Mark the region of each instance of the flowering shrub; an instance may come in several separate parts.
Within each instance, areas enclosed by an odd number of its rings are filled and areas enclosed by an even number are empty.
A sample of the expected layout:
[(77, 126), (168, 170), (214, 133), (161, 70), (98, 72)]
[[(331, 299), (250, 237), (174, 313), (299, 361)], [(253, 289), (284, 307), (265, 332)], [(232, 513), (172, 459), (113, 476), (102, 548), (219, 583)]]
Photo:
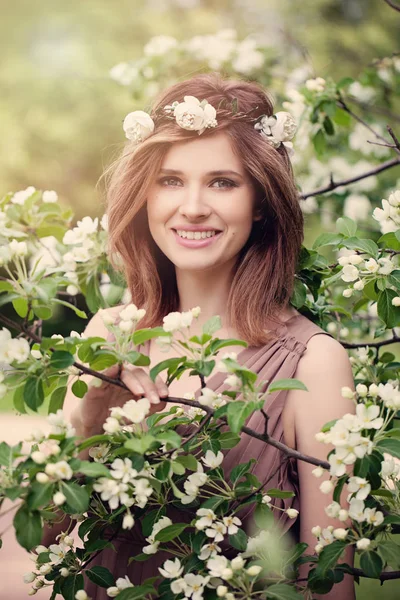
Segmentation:
[[(248, 416), (262, 409), (267, 395), (281, 389), (306, 389), (298, 380), (272, 381), (262, 392), (255, 373), (239, 364), (236, 353), (219, 354), (228, 345), (246, 346), (241, 340), (222, 340), (215, 336), (221, 325), (217, 316), (206, 323), (201, 336), (190, 336), (190, 327), (201, 309), (165, 315), (163, 327), (139, 329), (145, 310), (130, 303), (123, 279), (107, 261), (107, 219), (85, 217), (72, 228), (72, 213), (60, 205), (55, 191), (30, 188), (5, 196), (0, 203), (0, 306), (6, 306), (11, 316), (0, 315), (0, 396), (11, 395), (17, 411), (35, 410), (48, 402), (51, 433), (33, 432), (28, 446), (0, 444), (0, 500), (15, 501), (14, 525), (18, 543), (32, 553), (35, 568), (24, 576), (32, 595), (46, 585), (67, 599), (86, 600), (85, 579), (107, 589), (108, 596), (125, 599), (145, 597), (180, 598), (300, 598), (302, 593), (326, 594), (346, 573), (384, 579), (400, 576), (400, 546), (387, 535), (400, 529), (400, 440), (398, 424), (400, 403), (398, 356), (380, 349), (399, 341), (400, 315), (400, 189), (385, 189), (382, 207), (371, 208), (376, 201), (377, 173), (399, 164), (400, 144), (392, 131), (393, 144), (388, 143), (379, 124), (371, 126), (358, 116), (356, 126), (350, 130), (354, 114), (346, 102), (359, 97), (364, 103), (379, 94), (379, 76), (396, 85), (399, 69), (398, 57), (393, 57), (367, 76), (362, 83), (347, 79), (337, 83), (327, 78), (306, 78), (296, 87), (287, 87), (284, 105), (300, 122), (294, 165), (300, 168), (305, 155), (310, 168), (300, 179), (302, 188), (317, 188), (301, 195), (304, 213), (320, 210), (327, 229), (332, 229), (332, 214), (348, 200), (347, 213), (335, 220), (336, 230), (320, 234), (311, 248), (302, 248), (291, 304), (341, 339), (347, 338), (357, 388), (343, 388), (342, 394), (356, 403), (355, 412), (324, 426), (316, 439), (333, 446), (325, 461), (313, 459), (315, 477), (330, 476), (321, 483), (321, 494), (334, 494), (326, 509), (327, 515), (344, 523), (341, 528), (314, 526), (315, 548), (287, 544), (272, 515), (283, 510), (294, 520), (298, 511), (281, 505), (293, 492), (265, 487), (251, 472), (252, 462), (236, 465), (226, 481), (222, 467), (225, 449), (236, 447)], [(163, 349), (172, 348), (177, 355), (150, 367), (151, 378), (165, 371), (167, 385), (187, 370), (201, 381), (201, 393), (197, 401), (189, 394), (180, 399), (169, 398), (169, 411), (149, 416), (150, 402), (146, 397), (111, 409), (100, 434), (82, 441), (61, 412), (69, 380), (73, 394), (81, 399), (89, 390), (81, 375), (93, 374), (92, 386), (110, 380), (101, 372), (114, 365), (150, 366), (149, 358), (137, 348), (152, 337)], [(208, 66), (255, 77), (262, 82), (268, 51), (251, 38), (239, 41), (230, 29), (215, 36), (199, 36), (183, 43), (163, 35), (148, 42), (141, 63), (117, 65), (111, 75), (137, 94), (145, 77), (150, 83), (161, 82), (167, 71), (186, 59), (208, 61)], [(131, 560), (144, 561), (163, 549), (170, 554), (156, 577), (135, 587), (127, 577), (117, 579), (104, 567), (90, 565), (94, 555), (111, 546), (115, 535), (140, 523), (146, 543)], [(76, 308), (73, 298), (81, 292), (91, 313), (122, 301), (126, 304), (117, 321), (106, 311), (100, 313), (115, 341), (78, 335), (42, 337), (40, 327), (61, 304), (86, 319), (85, 312)], [(43, 526), (60, 520), (60, 514), (71, 518), (55, 544), (41, 546)], [(225, 373), (228, 390), (219, 395), (207, 386), (207, 378), (216, 370)], [(339, 561), (348, 545), (360, 555), (360, 570)], [(331, 142), (340, 139), (348, 145), (350, 159), (329, 155)], [(243, 506), (252, 506), (254, 531), (246, 531), (238, 514)], [(359, 153), (378, 159), (394, 153), (395, 158), (377, 166), (360, 159)], [(307, 561), (312, 566), (306, 582), (296, 582), (299, 566)], [(316, 200), (335, 190), (328, 201), (327, 217)], [(172, 505), (182, 518), (173, 520), (166, 512)], [(80, 542), (76, 545), (70, 533), (77, 523)], [(341, 506), (341, 491), (346, 490), (348, 506)], [(192, 508), (192, 520), (184, 519), (186, 507)], [(365, 131), (377, 142), (368, 146)], [(264, 443), (277, 443), (265, 432)], [(366, 221), (370, 236), (361, 234)], [(79, 458), (88, 449), (90, 461)], [(118, 377), (112, 383), (124, 387)], [(231, 558), (223, 554), (229, 546)]]

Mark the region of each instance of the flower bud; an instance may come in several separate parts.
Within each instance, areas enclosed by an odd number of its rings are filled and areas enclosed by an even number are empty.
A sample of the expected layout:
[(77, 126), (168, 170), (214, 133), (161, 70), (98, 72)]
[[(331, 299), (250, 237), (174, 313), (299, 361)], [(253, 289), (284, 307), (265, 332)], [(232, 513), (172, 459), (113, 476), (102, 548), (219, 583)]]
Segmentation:
[(326, 470), (322, 468), (324, 467), (319, 466), (312, 470), (312, 473), (314, 477), (318, 478), (322, 477), (325, 471)]
[(69, 570), (67, 568), (63, 567), (60, 570), (60, 575), (65, 578), (69, 576)]
[(354, 397), (354, 393), (352, 389), (349, 387), (345, 386), (341, 388), (341, 394), (343, 398), (353, 399)]
[(233, 575), (233, 572), (231, 568), (224, 568), (221, 574), (222, 579), (227, 580), (231, 579)]
[(31, 457), (33, 461), (37, 464), (42, 464), (46, 462), (46, 456), (43, 452), (39, 451), (35, 451), (31, 453)]
[(333, 536), (338, 540), (345, 540), (348, 534), (348, 530), (347, 530), (343, 528), (335, 528), (333, 532)]
[(258, 565), (252, 565), (252, 566), (246, 569), (246, 573), (251, 576), (258, 576), (262, 569), (262, 567)]
[(327, 494), (331, 493), (333, 491), (334, 487), (333, 483), (329, 480), (327, 480), (322, 482), (319, 488), (320, 489), (322, 493)]
[(353, 289), (351, 288), (347, 288), (343, 291), (342, 295), (346, 298), (348, 298), (352, 296), (353, 294)]
[(36, 475), (36, 479), (39, 483), (44, 484), (46, 484), (49, 480), (49, 478), (47, 474), (43, 472), (38, 472)]
[(23, 575), (23, 579), (24, 583), (28, 584), (31, 583), (36, 579), (37, 575), (33, 572), (28, 572)]
[(358, 384), (356, 387), (356, 391), (360, 397), (366, 397), (368, 393), (368, 389), (366, 385), (362, 384)]
[(299, 513), (299, 511), (293, 508), (289, 508), (285, 511), (289, 518), (296, 518)]
[(317, 525), (318, 526), (314, 526), (311, 530), (312, 535), (316, 536), (314, 537), (319, 537), (321, 535), (322, 531), (321, 526)]
[(76, 592), (75, 596), (75, 600), (90, 600), (85, 591), (84, 590), (80, 590)]
[(125, 529), (129, 530), (133, 527), (134, 523), (134, 519), (132, 515), (130, 514), (126, 514), (123, 519), (122, 528)]
[(220, 585), (217, 588), (217, 595), (218, 597), (222, 597), (226, 596), (227, 592), (228, 592), (228, 588), (226, 586)]
[(231, 568), (236, 571), (242, 569), (245, 563), (244, 559), (240, 556), (236, 556), (235, 558), (231, 560)]
[(356, 545), (358, 550), (365, 550), (370, 546), (371, 542), (371, 540), (366, 538), (361, 538), (361, 539), (357, 541)]
[(66, 501), (66, 496), (61, 492), (59, 491), (55, 493), (53, 497), (53, 501), (56, 506), (60, 506), (61, 505)]
[(392, 299), (392, 305), (395, 307), (400, 307), (400, 296), (397, 296)]
[(347, 520), (348, 518), (348, 511), (344, 509), (341, 509), (338, 514), (338, 519), (343, 522)]
[(39, 569), (39, 571), (41, 575), (45, 575), (49, 574), (52, 570), (52, 568), (51, 564), (47, 563), (44, 563)]

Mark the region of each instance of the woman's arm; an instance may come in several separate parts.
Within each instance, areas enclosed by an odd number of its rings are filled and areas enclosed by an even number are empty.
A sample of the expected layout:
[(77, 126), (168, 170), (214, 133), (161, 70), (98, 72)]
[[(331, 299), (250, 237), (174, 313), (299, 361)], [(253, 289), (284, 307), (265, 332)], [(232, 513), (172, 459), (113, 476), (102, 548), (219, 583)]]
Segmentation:
[[(287, 400), (293, 413), (295, 430), (296, 448), (302, 453), (326, 460), (328, 452), (334, 447), (317, 441), (314, 436), (326, 422), (342, 417), (346, 413), (355, 413), (355, 404), (350, 400), (342, 397), (340, 388), (347, 386), (354, 390), (354, 383), (351, 366), (347, 353), (341, 344), (327, 335), (315, 335), (310, 340), (305, 353), (299, 362), (295, 377), (305, 384), (309, 391), (294, 390), (289, 392)], [(327, 516), (324, 508), (333, 501), (332, 494), (323, 494), (319, 488), (322, 481), (328, 479), (326, 475), (321, 478), (317, 478), (311, 474), (314, 466), (302, 461), (297, 461), (298, 467), (300, 491), (300, 541), (307, 543), (309, 547), (307, 553), (313, 553), (317, 540), (311, 533), (312, 527), (319, 525), (323, 528), (332, 525), (336, 528), (346, 528), (347, 524)], [(355, 595), (353, 578), (346, 574), (342, 582), (335, 585), (329, 594), (314, 597), (329, 600), (354, 600)], [(353, 549), (347, 549), (342, 561), (353, 565)], [(301, 577), (306, 577), (310, 565), (304, 565), (301, 570)], [(345, 499), (348, 494), (342, 494), (341, 503), (343, 507), (347, 506)]]

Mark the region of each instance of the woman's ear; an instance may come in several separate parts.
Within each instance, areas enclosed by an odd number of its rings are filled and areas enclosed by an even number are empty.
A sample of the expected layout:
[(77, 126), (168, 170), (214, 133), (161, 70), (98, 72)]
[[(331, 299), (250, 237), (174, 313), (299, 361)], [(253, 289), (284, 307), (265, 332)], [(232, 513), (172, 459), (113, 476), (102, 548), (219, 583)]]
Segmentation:
[(255, 211), (253, 217), (253, 221), (260, 221), (263, 217), (262, 213), (260, 209), (259, 209)]

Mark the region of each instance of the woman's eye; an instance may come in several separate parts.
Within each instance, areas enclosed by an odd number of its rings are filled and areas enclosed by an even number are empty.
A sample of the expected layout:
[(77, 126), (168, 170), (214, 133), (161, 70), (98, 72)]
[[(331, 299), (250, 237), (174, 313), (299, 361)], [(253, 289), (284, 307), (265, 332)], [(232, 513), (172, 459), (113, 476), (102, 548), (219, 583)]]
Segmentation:
[[(213, 188), (215, 183), (219, 183), (219, 185), (222, 181), (222, 186), (218, 185), (217, 188), (219, 189), (237, 187), (237, 184), (236, 184), (232, 181), (225, 179), (218, 179), (213, 182)], [(175, 184), (178, 180), (176, 178), (170, 177), (159, 180), (159, 183), (164, 186), (170, 186), (175, 187), (174, 182)]]

